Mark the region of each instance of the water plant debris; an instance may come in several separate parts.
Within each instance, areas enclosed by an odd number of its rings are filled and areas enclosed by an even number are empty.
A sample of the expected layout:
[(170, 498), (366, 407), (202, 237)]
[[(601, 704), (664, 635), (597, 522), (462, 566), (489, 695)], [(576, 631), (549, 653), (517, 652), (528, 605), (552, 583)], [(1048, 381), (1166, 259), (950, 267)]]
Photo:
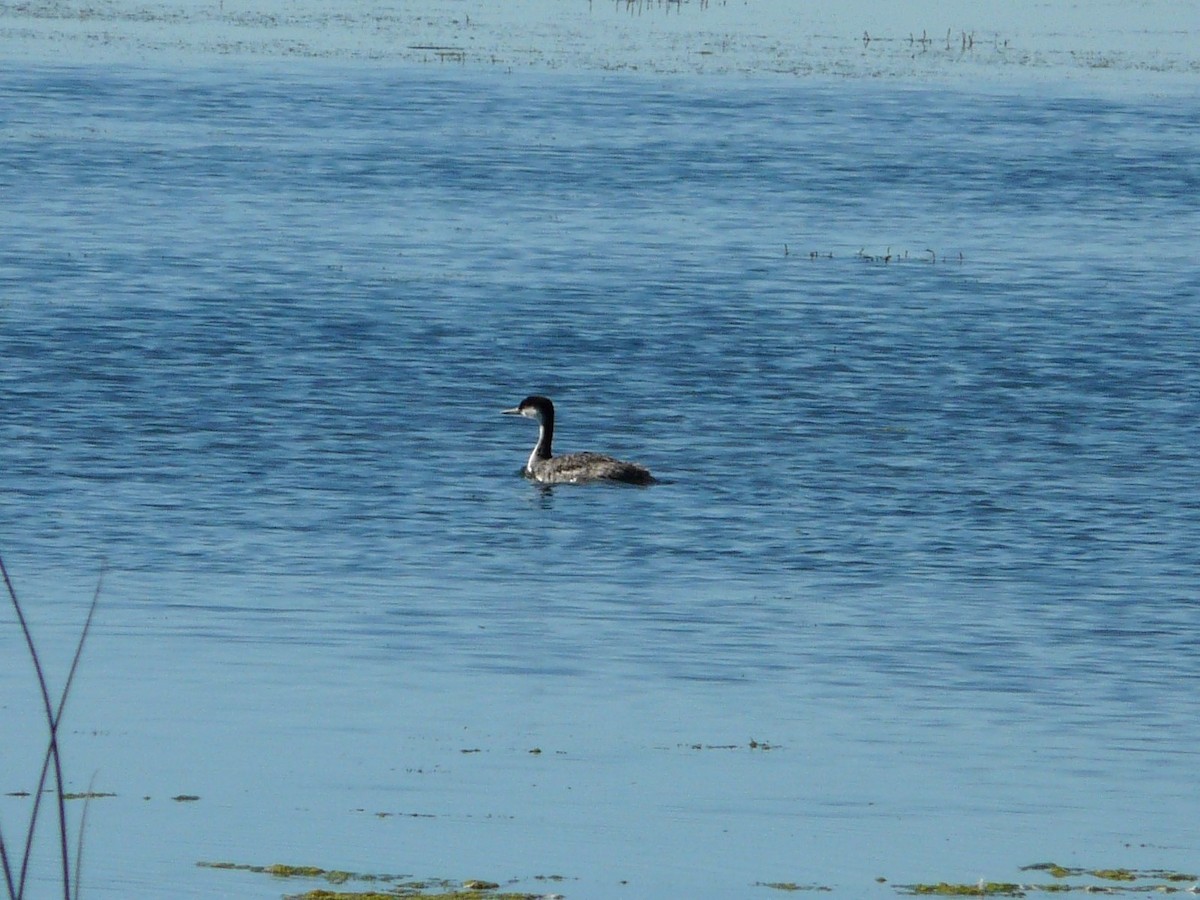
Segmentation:
[(1056, 880), (1044, 883), (991, 882), (982, 879), (975, 883), (938, 882), (896, 885), (897, 891), (908, 895), (967, 896), (997, 896), (1024, 897), (1030, 894), (1078, 892), (1120, 895), (1148, 893), (1165, 894), (1179, 893), (1200, 894), (1200, 876), (1189, 872), (1158, 869), (1134, 869), (1122, 867), (1070, 867), (1051, 862), (1022, 866), (1021, 872), (1042, 872)]
[[(545, 895), (518, 891), (503, 891), (500, 882), (475, 878), (462, 880), (444, 879), (415, 879), (411, 875), (362, 873), (304, 865), (275, 864), (257, 865), (215, 861), (201, 861), (196, 864), (200, 867), (258, 873), (281, 879), (304, 879), (321, 880), (330, 885), (342, 886), (354, 881), (378, 886), (364, 891), (333, 891), (320, 887), (300, 894), (287, 895), (288, 900), (395, 900), (399, 898), (420, 898), (424, 900), (544, 900)], [(563, 876), (536, 876), (537, 880), (562, 881)]]

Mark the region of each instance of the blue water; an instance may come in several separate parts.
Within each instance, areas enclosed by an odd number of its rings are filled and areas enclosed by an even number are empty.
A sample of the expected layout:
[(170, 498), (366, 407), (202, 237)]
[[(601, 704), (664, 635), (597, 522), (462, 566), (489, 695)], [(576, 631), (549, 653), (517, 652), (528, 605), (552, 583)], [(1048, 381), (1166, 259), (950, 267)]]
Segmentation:
[[(893, 882), (1015, 880), (1026, 863), (1195, 868), (1200, 718), (1200, 266), (1200, 104), (1192, 97), (843, 82), (541, 74), (291, 65), (161, 70), (38, 67), (0, 73), (0, 549), (58, 674), (100, 571), (106, 570), (100, 613), (68, 713), (66, 756), (72, 786), (116, 793), (90, 806), (85, 881), (89, 897), (278, 896), (310, 887), (193, 866), (202, 859), (489, 879), (570, 898), (771, 897), (763, 881), (825, 886), (841, 897), (894, 896)], [(594, 449), (646, 463), (664, 482), (654, 487), (535, 487), (518, 476), (537, 429), (498, 412), (536, 391), (558, 403), (558, 451)], [(11, 614), (0, 615), (0, 714), (8, 719), (1, 791), (27, 789), (36, 769), (37, 701)], [(22, 799), (3, 798), (5, 836), (20, 829)]]

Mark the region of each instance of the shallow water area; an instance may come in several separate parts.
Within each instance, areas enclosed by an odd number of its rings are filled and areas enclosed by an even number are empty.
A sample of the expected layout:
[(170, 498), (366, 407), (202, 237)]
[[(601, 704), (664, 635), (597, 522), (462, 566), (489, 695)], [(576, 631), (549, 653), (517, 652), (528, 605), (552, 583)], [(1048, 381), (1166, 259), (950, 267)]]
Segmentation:
[[(562, 55), (523, 65), (474, 5), (425, 16), (496, 45), (458, 60), (384, 51), (384, 11), (349, 4), (339, 25), (303, 6), (253, 17), (226, 1), (196, 29), (197, 7), (107, 5), (91, 17), (0, 6), (0, 47), (26, 63), (0, 74), (0, 157), (6, 213), (0, 227), (0, 547), (57, 685), (102, 570), (102, 602), (65, 721), (69, 788), (116, 794), (90, 802), (84, 870), (87, 896), (280, 896), (323, 885), (195, 863), (291, 864), (423, 878), (486, 879), (512, 889), (568, 897), (774, 897), (788, 883), (844, 897), (897, 896), (896, 884), (1028, 880), (1023, 864), (1195, 869), (1200, 493), (1196, 456), (1200, 115), (1188, 62), (1092, 68), (1058, 59), (1029, 81), (1001, 62), (898, 63), (877, 79), (863, 54), (902, 55), (899, 19), (795, 33), (831, 35), (819, 76), (732, 64), (664, 42), (668, 30), (736, 33), (747, 59), (751, 26), (721, 6), (653, 20), (665, 73), (647, 73), (634, 44), (550, 41)], [(7, 840), (20, 824), (42, 751), (37, 698), (11, 613), (0, 612), (1, 820)], [(532, 392), (555, 398), (558, 449), (602, 451), (649, 465), (661, 485), (538, 488), (518, 476), (537, 426), (499, 413)], [(44, 56), (79, 39), (96, 54), (87, 65), (55, 65)], [(607, 27), (639, 27), (634, 8), (595, 7)], [(53, 888), (50, 847), (40, 847), (38, 896)], [(1079, 26), (1076, 51), (1118, 32)], [(286, 50), (283, 27), (329, 52)], [(43, 31), (17, 55), (13, 22)], [(618, 55), (600, 67), (581, 48)]]
[(869, 0), (824, 0), (798, 5), (787, 0), (758, 0), (754, 3), (702, 0), (516, 0), (500, 4), (481, 0), (431, 0), (399, 4), (347, 0), (333, 9), (316, 0), (149, 0), (98, 4), (53, 0), (0, 3), (0, 56), (18, 61), (129, 64), (169, 61), (172, 66), (253, 60), (358, 61), (488, 69), (498, 73), (521, 71), (831, 77), (977, 83), (983, 81), (1071, 83), (1085, 91), (1121, 89), (1133, 78), (1141, 92), (1155, 82), (1188, 92), (1200, 68), (1197, 52), (1200, 15), (1194, 5), (1150, 0), (1132, 7), (1117, 0), (1093, 1), (1085, 10), (1074, 4), (1023, 0), (999, 6), (985, 2), (880, 4)]

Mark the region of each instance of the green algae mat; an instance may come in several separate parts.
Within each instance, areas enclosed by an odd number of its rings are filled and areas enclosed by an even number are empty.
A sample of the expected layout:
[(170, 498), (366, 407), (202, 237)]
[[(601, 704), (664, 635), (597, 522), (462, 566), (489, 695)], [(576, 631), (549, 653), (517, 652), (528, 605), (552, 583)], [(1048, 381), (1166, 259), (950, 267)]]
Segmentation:
[(1022, 867), (1021, 871), (1042, 873), (1053, 880), (1047, 882), (1019, 883), (982, 881), (971, 884), (944, 882), (897, 885), (897, 890), (908, 895), (958, 896), (963, 897), (1022, 897), (1039, 894), (1078, 892), (1108, 894), (1156, 893), (1160, 894), (1183, 893), (1200, 894), (1200, 875), (1184, 872), (1158, 869), (1094, 868), (1070, 867), (1048, 862)]
[[(401, 898), (420, 898), (424, 900), (543, 900), (548, 894), (505, 890), (500, 883), (481, 879), (415, 879), (410, 875), (360, 873), (319, 867), (278, 864), (260, 865), (202, 861), (196, 864), (201, 867), (255, 873), (282, 879), (320, 880), (339, 889), (319, 888), (296, 894), (285, 894), (287, 900), (397, 900)], [(540, 882), (560, 882), (565, 880), (561, 875), (535, 876), (532, 880)], [(353, 884), (364, 886), (362, 890), (340, 889)]]
[[(409, 875), (369, 874), (317, 867), (276, 864), (263, 866), (223, 862), (199, 862), (200, 867), (256, 873), (284, 880), (318, 880), (329, 886), (286, 895), (286, 900), (396, 900), (403, 897), (424, 900), (543, 900), (561, 895), (540, 891), (536, 894), (515, 889), (516, 880), (505, 885), (484, 879), (416, 879)], [(905, 896), (990, 897), (1023, 897), (1040, 894), (1081, 893), (1124, 895), (1148, 893), (1165, 894), (1179, 893), (1200, 894), (1200, 874), (1162, 869), (1099, 868), (1070, 867), (1049, 862), (1020, 867), (1022, 872), (1039, 873), (1038, 877), (1050, 880), (1022, 882), (980, 881), (973, 883), (936, 882), (892, 885), (893, 889)], [(784, 892), (834, 892), (831, 886), (790, 882), (758, 882), (753, 886)], [(528, 880), (544, 885), (561, 883), (570, 880), (560, 875), (538, 875)], [(887, 883), (885, 878), (876, 878), (876, 883)]]

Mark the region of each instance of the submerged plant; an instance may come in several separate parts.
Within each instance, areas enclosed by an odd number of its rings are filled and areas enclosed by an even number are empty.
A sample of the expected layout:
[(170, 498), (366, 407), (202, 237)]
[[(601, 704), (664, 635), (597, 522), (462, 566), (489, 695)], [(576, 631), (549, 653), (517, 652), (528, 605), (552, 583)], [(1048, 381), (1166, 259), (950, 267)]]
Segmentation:
[(0, 864), (8, 897), (12, 900), (20, 900), (25, 894), (33, 842), (42, 812), (42, 799), (47, 793), (47, 784), (52, 779), (52, 792), (57, 808), (57, 842), (61, 868), (61, 887), (64, 900), (77, 900), (80, 891), (79, 875), (87, 810), (85, 803), (72, 859), (66, 802), (70, 795), (65, 790), (58, 732), (69, 693), (100, 596), (101, 583), (97, 586), (79, 637), (65, 682), (56, 704), (52, 700), (46, 675), (34, 640), (6, 567), (0, 557), (0, 572), (32, 663), (41, 697), (47, 732), (47, 742), (22, 845), (10, 846), (0, 828)]

